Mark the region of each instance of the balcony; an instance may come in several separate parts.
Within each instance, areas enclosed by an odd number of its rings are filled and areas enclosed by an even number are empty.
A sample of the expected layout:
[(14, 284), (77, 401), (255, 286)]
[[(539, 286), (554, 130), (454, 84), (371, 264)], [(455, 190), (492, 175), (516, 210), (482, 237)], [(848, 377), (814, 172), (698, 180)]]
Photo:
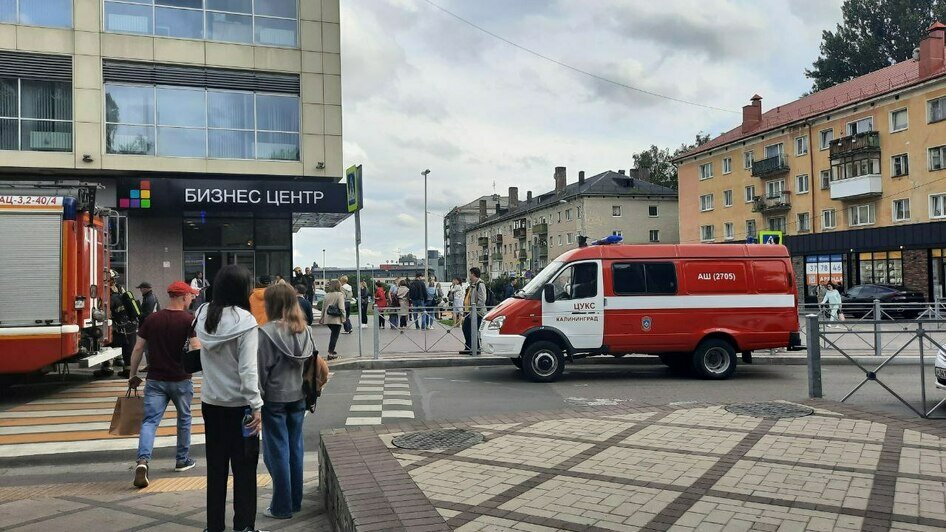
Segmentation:
[(834, 159), (861, 153), (880, 152), (880, 144), (879, 133), (876, 131), (869, 131), (836, 139), (830, 142), (830, 158)]
[(494, 235), (494, 242), (498, 244), (502, 244), (503, 242), (503, 235), (501, 234), (498, 234)]
[(518, 258), (521, 262), (527, 260), (528, 256), (526, 250), (523, 249), (518, 252)]
[(522, 240), (526, 238), (526, 228), (524, 227), (518, 227), (520, 228), (515, 228), (513, 231), (513, 237), (519, 240)]
[(548, 246), (546, 243), (542, 243), (537, 245), (538, 250), (538, 254), (540, 258), (547, 258), (548, 256)]
[(548, 224), (543, 222), (544, 223), (534, 224), (532, 227), (533, 234), (542, 235), (548, 233)]
[(479, 255), (479, 262), (484, 263), (488, 263), (489, 261), (489, 255), (488, 253), (484, 253)]
[(503, 256), (502, 252), (493, 252), (491, 255), (492, 260), (498, 262), (503, 260)]
[(758, 212), (767, 214), (772, 213), (788, 211), (791, 207), (790, 198), (790, 192), (784, 191), (779, 194), (768, 196), (758, 196), (754, 198), (754, 203), (752, 209), (753, 212)]
[(849, 200), (860, 199), (875, 196), (879, 196), (883, 194), (883, 181), (880, 174), (867, 174), (855, 177), (833, 181), (830, 184), (830, 189), (831, 199), (836, 200)]
[(751, 176), (756, 177), (765, 178), (779, 176), (788, 173), (790, 169), (785, 156), (781, 154), (761, 160), (752, 163)]
[(479, 237), (477, 241), (479, 245), (485, 247), (489, 245), (489, 238), (487, 237)]

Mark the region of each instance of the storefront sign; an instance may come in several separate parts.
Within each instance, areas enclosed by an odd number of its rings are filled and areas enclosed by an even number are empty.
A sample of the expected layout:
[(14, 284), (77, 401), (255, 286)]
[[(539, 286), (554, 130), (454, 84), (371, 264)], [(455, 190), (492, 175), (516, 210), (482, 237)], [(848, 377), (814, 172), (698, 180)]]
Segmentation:
[(215, 180), (152, 178), (148, 179), (120, 179), (118, 185), (118, 208), (138, 214), (167, 215), (187, 211), (202, 211), (312, 213), (348, 213), (347, 192), (345, 184), (306, 181), (272, 180)]

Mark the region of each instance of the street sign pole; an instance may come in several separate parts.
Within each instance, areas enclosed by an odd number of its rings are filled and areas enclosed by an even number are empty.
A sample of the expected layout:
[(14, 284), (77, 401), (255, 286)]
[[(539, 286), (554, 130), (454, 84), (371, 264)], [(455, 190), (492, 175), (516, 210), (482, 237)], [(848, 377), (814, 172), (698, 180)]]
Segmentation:
[[(346, 170), (348, 211), (354, 213), (355, 223), (356, 280), (356, 287), (353, 292), (357, 295), (356, 302), (359, 312), (359, 321), (368, 317), (362, 316), (361, 293), (360, 247), (361, 239), (360, 211), (363, 207), (362, 174), (362, 165), (356, 165), (350, 167)], [(358, 324), (358, 355), (360, 358), (363, 354), (363, 342), (362, 327)]]

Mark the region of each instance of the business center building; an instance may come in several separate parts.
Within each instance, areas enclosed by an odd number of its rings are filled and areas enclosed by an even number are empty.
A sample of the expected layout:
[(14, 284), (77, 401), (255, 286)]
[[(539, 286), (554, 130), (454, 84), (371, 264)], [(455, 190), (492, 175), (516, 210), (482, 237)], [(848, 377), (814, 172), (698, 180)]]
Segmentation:
[(288, 274), (292, 266), (292, 232), (302, 227), (331, 227), (345, 217), (342, 153), (339, 0), (0, 0), (0, 193), (69, 194), (82, 185), (97, 187), (96, 205), (112, 208), (112, 262), (130, 287), (145, 279), (159, 286), (202, 270), (210, 280), (224, 263), (244, 264), (256, 274)]

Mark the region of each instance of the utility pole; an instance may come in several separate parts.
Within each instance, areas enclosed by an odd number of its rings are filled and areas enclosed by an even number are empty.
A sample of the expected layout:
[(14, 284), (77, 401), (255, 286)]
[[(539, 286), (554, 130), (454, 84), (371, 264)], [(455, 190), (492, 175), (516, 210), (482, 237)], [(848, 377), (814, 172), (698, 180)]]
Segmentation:
[(423, 253), (424, 261), (424, 275), (425, 287), (429, 282), (429, 276), (428, 272), (429, 268), (428, 242), (427, 203), (428, 199), (427, 186), (427, 179), (430, 172), (429, 168), (420, 173), (424, 178), (424, 249)]

